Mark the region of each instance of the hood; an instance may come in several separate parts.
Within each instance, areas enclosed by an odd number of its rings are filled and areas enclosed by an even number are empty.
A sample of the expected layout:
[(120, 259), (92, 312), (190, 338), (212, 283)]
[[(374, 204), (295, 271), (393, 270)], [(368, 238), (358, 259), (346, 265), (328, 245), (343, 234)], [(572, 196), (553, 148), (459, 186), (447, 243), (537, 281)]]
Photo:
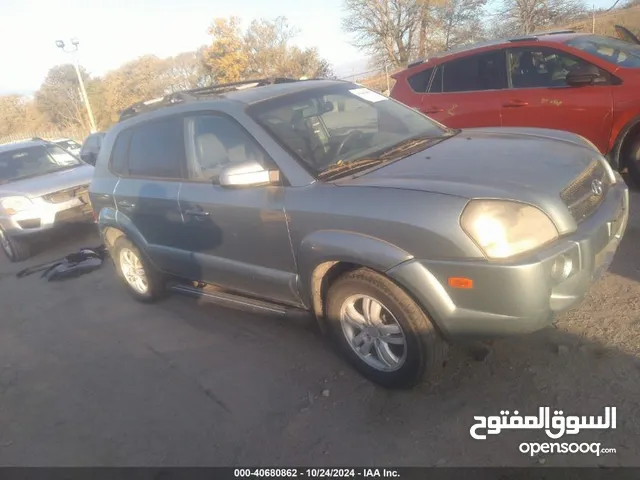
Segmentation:
[(353, 178), (346, 178), (336, 181), (336, 185), (383, 187), (416, 190), (453, 195), (465, 198), (501, 198), (525, 201), (544, 208), (562, 202), (558, 194), (584, 170), (593, 159), (602, 156), (579, 136), (560, 131), (528, 128), (479, 128), (464, 130), (457, 135), (411, 156)]
[(8, 183), (0, 186), (0, 196), (25, 196), (29, 198), (36, 198), (46, 194), (82, 185), (87, 185), (91, 182), (94, 168), (88, 165), (82, 165), (74, 168)]

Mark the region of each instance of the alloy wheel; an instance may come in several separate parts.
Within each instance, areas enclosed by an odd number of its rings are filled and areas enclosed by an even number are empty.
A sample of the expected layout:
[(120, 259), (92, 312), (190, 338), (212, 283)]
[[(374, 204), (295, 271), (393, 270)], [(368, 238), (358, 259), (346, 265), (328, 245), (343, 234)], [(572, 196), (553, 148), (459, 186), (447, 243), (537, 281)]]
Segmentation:
[(361, 360), (370, 366), (380, 371), (387, 372), (398, 370), (404, 363), (406, 359), (406, 340), (401, 326), (391, 312), (379, 301), (366, 295), (354, 295), (349, 297), (343, 302), (340, 312), (340, 319), (343, 332), (348, 343)]

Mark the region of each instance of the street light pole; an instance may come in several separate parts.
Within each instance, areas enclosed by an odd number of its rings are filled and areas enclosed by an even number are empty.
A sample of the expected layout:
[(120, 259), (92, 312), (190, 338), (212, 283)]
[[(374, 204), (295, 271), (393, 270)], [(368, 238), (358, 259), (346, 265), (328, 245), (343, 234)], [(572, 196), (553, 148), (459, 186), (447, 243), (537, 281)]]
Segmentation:
[(61, 40), (56, 41), (56, 46), (66, 53), (71, 53), (74, 60), (74, 65), (78, 79), (82, 96), (88, 115), (90, 123), (91, 133), (97, 132), (95, 122), (84, 83), (81, 73), (77, 54), (79, 42), (77, 39), (73, 38), (71, 42), (74, 48), (69, 50), (65, 49), (65, 43)]

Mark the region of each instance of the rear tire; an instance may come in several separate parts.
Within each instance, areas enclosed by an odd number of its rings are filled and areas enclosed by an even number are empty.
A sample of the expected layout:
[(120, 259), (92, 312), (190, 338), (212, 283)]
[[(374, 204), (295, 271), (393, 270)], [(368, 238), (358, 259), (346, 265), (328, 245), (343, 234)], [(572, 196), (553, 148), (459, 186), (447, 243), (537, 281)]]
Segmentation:
[(640, 188), (640, 135), (637, 135), (630, 143), (628, 150), (626, 151), (625, 160), (626, 166), (628, 170), (630, 180), (636, 188)]
[(138, 301), (145, 303), (151, 303), (159, 300), (165, 297), (167, 293), (166, 286), (166, 279), (164, 275), (156, 270), (144, 254), (125, 236), (121, 236), (115, 243), (111, 251), (111, 256), (114, 262), (118, 274), (122, 280), (130, 294)]
[(363, 268), (343, 274), (331, 285), (327, 296), (326, 309), (328, 326), (331, 336), (343, 355), (364, 377), (386, 388), (410, 388), (419, 383), (424, 377), (433, 378), (441, 371), (447, 357), (447, 346), (430, 319), (408, 294), (386, 277), (376, 272)]
[(18, 238), (12, 238), (6, 235), (4, 231), (0, 228), (0, 247), (8, 259), (12, 262), (21, 262), (31, 257), (31, 244), (26, 241), (26, 240)]

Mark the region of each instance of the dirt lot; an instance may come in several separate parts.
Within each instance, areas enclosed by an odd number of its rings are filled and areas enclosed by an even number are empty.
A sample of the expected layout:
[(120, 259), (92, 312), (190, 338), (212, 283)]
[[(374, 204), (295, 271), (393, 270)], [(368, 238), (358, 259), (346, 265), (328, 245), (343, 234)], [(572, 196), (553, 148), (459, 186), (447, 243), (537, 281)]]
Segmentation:
[[(640, 196), (635, 194), (631, 211), (636, 214), (609, 274), (596, 286), (581, 308), (562, 316), (557, 327), (526, 337), (497, 342), (485, 362), (474, 361), (462, 351), (456, 350), (441, 383), (407, 392), (390, 392), (377, 388), (354, 373), (321, 340), (311, 321), (290, 321), (235, 312), (176, 296), (151, 307), (134, 302), (117, 282), (111, 265), (81, 278), (57, 284), (43, 282), (37, 275), (18, 280), (13, 274), (23, 267), (0, 261), (0, 465), (425, 465), (469, 466), (474, 465), (640, 465), (640, 289)], [(600, 415), (605, 406), (617, 406), (617, 430), (584, 432), (561, 441), (601, 442), (603, 448), (617, 448), (616, 455), (550, 455), (532, 458), (517, 451), (519, 442), (549, 441), (544, 433), (532, 431), (507, 431), (483, 441), (473, 440), (468, 433), (475, 415), (494, 415), (504, 408), (532, 414), (542, 405), (563, 409), (566, 414)], [(98, 242), (92, 230), (57, 242), (28, 263), (39, 263)]]

